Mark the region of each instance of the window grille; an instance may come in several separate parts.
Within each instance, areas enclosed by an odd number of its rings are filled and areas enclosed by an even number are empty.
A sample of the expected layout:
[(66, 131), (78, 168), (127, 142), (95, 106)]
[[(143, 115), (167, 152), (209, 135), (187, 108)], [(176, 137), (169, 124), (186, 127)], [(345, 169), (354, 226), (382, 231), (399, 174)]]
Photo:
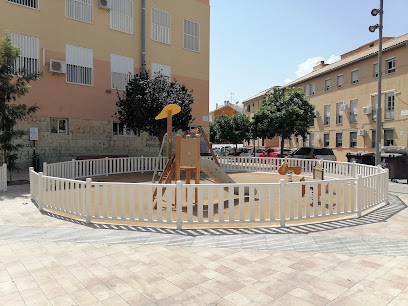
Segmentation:
[(74, 46), (70, 45), (66, 45), (66, 60), (67, 70), (66, 79), (67, 83), (70, 83), (86, 85), (93, 85), (93, 50), (91, 49)]
[(52, 118), (51, 117), (50, 122), (51, 133), (56, 134), (68, 134), (68, 119), (56, 118)]
[(171, 78), (171, 67), (166, 65), (156, 63), (152, 63), (151, 68), (151, 73), (152, 77), (156, 74), (160, 73), (161, 74), (168, 77), (169, 78)]
[(65, 0), (65, 17), (89, 23), (92, 23), (92, 0)]
[(110, 27), (111, 29), (130, 34), (133, 34), (133, 0), (111, 0), (110, 21)]
[(152, 8), (152, 21), (151, 38), (152, 40), (168, 44), (170, 44), (170, 14), (164, 11), (159, 10), (154, 8)]
[(39, 39), (37, 38), (22, 35), (13, 33), (9, 33), (11, 43), (20, 49), (20, 53), (19, 58), (15, 60), (14, 65), (14, 74), (22, 74), (26, 73), (33, 74), (37, 74), (39, 71)]
[(114, 54), (111, 54), (111, 88), (114, 89), (125, 90), (128, 83), (133, 76), (134, 72), (134, 59), (129, 57), (122, 56)]
[(5, 0), (8, 2), (17, 4), (28, 7), (36, 9), (40, 8), (39, 7), (39, 0)]
[(193, 51), (199, 52), (200, 50), (200, 24), (196, 22), (185, 19), (184, 20), (184, 48)]

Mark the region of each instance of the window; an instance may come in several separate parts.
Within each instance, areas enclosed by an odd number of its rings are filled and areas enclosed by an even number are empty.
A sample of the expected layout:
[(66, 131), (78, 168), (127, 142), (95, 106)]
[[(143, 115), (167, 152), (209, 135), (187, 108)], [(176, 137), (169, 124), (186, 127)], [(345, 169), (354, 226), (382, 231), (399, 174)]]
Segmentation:
[(359, 79), (359, 73), (358, 69), (355, 69), (351, 71), (351, 83), (354, 84), (358, 83)]
[(384, 146), (393, 146), (394, 144), (394, 130), (392, 129), (387, 129), (389, 130), (384, 130)]
[(375, 121), (376, 119), (377, 111), (378, 99), (378, 95), (373, 95), (371, 96), (372, 104), (372, 120)]
[(20, 56), (15, 60), (14, 65), (14, 74), (23, 74), (24, 72), (32, 74), (37, 74), (39, 71), (39, 39), (37, 38), (21, 35), (12, 33), (8, 33), (11, 40), (11, 43), (20, 49)]
[(324, 135), (324, 147), (329, 147), (330, 143), (330, 136), (329, 132), (325, 132)]
[(336, 147), (342, 147), (342, 133), (341, 131), (337, 131), (336, 134)]
[[(130, 129), (126, 127), (127, 126), (122, 123), (118, 122), (113, 122), (113, 131), (112, 129), (113, 135), (120, 136), (136, 136), (134, 132)], [(137, 136), (140, 136), (140, 132), (139, 133), (138, 131)]]
[(350, 131), (350, 148), (358, 147), (357, 146), (357, 132), (355, 131)]
[(375, 62), (373, 65), (373, 77), (376, 78), (378, 77), (379, 73), (379, 67), (378, 62)]
[(358, 100), (352, 100), (350, 103), (350, 122), (357, 122), (358, 108)]
[(329, 78), (325, 80), (325, 91), (330, 91), (331, 89), (331, 78)]
[(324, 108), (324, 125), (330, 125), (330, 105), (325, 105)]
[(133, 0), (111, 0), (110, 21), (110, 27), (111, 29), (130, 34), (133, 34)]
[(394, 119), (394, 109), (395, 95), (393, 94), (387, 94), (386, 96), (385, 109), (384, 118), (387, 119)]
[(68, 119), (55, 118), (51, 118), (50, 121), (50, 127), (51, 133), (56, 134), (68, 134)]
[(309, 97), (310, 95), (310, 85), (308, 84), (304, 86), (304, 92), (306, 97)]
[(343, 110), (342, 108), (344, 103), (342, 102), (340, 102), (336, 104), (336, 124), (342, 124), (343, 122)]
[(196, 22), (185, 19), (184, 20), (184, 48), (188, 50), (199, 52), (200, 50), (200, 24)]
[(66, 61), (67, 67), (66, 82), (69, 83), (87, 85), (93, 85), (93, 50), (91, 49), (74, 46), (70, 45), (66, 45)]
[(344, 87), (344, 74), (341, 74), (337, 76), (337, 87), (340, 88)]
[(89, 23), (92, 23), (92, 0), (65, 0), (65, 17)]
[(117, 89), (122, 90), (126, 89), (126, 85), (133, 76), (134, 72), (134, 62), (133, 58), (121, 56), (115, 54), (111, 54), (110, 59), (111, 57), (111, 89)]
[(38, 4), (39, 0), (5, 0), (8, 2), (17, 4), (28, 7), (38, 9)]
[(372, 130), (372, 136), (371, 141), (372, 139), (371, 147), (374, 148), (376, 147), (376, 130)]
[(153, 77), (154, 75), (159, 73), (163, 75), (168, 77), (170, 80), (171, 76), (171, 67), (166, 65), (156, 63), (152, 63), (151, 68), (151, 76)]
[(151, 15), (152, 22), (151, 37), (152, 40), (160, 42), (167, 44), (170, 44), (170, 14), (164, 11), (162, 11), (158, 9), (152, 8)]
[(395, 71), (396, 64), (395, 59), (395, 57), (390, 58), (386, 59), (386, 70), (387, 74), (394, 73)]
[(316, 83), (311, 83), (310, 87), (311, 85), (311, 95), (315, 95), (316, 93)]

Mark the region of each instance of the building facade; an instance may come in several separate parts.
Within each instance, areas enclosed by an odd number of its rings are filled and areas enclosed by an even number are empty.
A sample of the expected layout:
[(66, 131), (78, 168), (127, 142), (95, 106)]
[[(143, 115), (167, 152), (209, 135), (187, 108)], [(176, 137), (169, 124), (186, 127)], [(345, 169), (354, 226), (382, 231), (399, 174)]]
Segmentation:
[[(121, 93), (132, 74), (138, 73), (144, 62), (146, 69), (152, 74), (160, 72), (194, 90), (194, 103), (192, 107), (193, 125), (208, 128), (209, 98), (209, 19), (210, 13), (209, 0), (57, 0), (2, 0), (0, 4), (0, 33), (7, 31), (13, 43), (22, 50), (17, 64), (30, 70), (43, 72), (41, 79), (33, 82), (29, 93), (16, 102), (31, 105), (35, 104), (40, 108), (34, 115), (20, 123), (20, 127), (28, 131), (38, 129), (38, 139), (34, 145), (42, 163), (73, 159), (80, 155), (119, 155), (140, 156), (157, 155), (159, 142), (145, 133), (135, 135), (120, 124), (114, 116), (117, 98), (116, 93)], [(30, 164), (34, 144), (27, 135), (23, 140), (26, 148), (20, 151), (20, 164), (26, 166)]]
[[(378, 40), (342, 55), (340, 60), (332, 64), (328, 65), (323, 62), (314, 67), (314, 71), (284, 86), (303, 88), (305, 94), (316, 107), (316, 117), (310, 131), (309, 139), (292, 139), (285, 144), (289, 147), (296, 147), (304, 145), (331, 147), (339, 160), (346, 160), (346, 152), (375, 152), (376, 124), (376, 106), (378, 102)], [(382, 117), (381, 146), (408, 146), (408, 34), (395, 38), (385, 38), (383, 45), (382, 80), (381, 104), (382, 108)]]

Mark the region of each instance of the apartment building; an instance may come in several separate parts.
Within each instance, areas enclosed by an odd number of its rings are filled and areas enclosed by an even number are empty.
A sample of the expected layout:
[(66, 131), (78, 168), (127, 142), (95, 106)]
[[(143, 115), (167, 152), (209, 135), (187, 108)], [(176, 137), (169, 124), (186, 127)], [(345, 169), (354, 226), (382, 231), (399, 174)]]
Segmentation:
[[(375, 152), (376, 126), (376, 108), (378, 101), (378, 73), (379, 69), (378, 56), (378, 40), (342, 55), (340, 60), (329, 65), (322, 62), (314, 68), (312, 72), (284, 86), (303, 88), (305, 94), (316, 107), (316, 117), (308, 139), (292, 139), (285, 144), (290, 147), (297, 147), (302, 145), (321, 146), (333, 148), (338, 160), (346, 160), (346, 152)], [(382, 82), (381, 102), (382, 110), (382, 117), (381, 146), (408, 146), (408, 34), (395, 38), (385, 37), (383, 45)]]
[[(42, 79), (33, 82), (29, 93), (17, 102), (31, 105), (36, 104), (40, 108), (33, 116), (20, 123), (20, 127), (32, 132), (31, 139), (36, 139), (35, 148), (42, 162), (69, 160), (80, 155), (110, 155), (149, 156), (157, 155), (158, 141), (145, 133), (136, 136), (114, 118), (116, 93), (121, 94), (132, 74), (139, 73), (143, 63), (151, 74), (160, 72), (194, 90), (194, 101), (192, 113), (195, 125), (201, 125), (208, 129), (209, 97), (209, 31), (210, 13), (209, 0), (10, 0), (0, 0), (0, 33), (8, 32), (13, 43), (21, 49), (21, 55), (17, 63), (32, 71), (43, 71)], [(34, 142), (27, 136), (24, 140), (25, 149), (21, 150), (19, 162), (25, 166), (30, 164)]]

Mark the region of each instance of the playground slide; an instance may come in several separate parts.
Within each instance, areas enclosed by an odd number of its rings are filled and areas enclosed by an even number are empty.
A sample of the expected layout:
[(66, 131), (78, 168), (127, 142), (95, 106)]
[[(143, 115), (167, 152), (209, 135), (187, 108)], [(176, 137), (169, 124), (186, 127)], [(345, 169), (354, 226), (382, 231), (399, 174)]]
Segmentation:
[[(236, 183), (232, 178), (213, 161), (208, 159), (202, 159), (201, 158), (200, 163), (201, 170), (205, 173), (217, 183)], [(244, 195), (249, 195), (249, 189), (247, 186), (244, 191)], [(237, 187), (238, 188), (234, 188), (234, 194), (238, 195), (239, 193), (239, 188)], [(255, 189), (255, 193), (256, 195), (256, 191)]]

